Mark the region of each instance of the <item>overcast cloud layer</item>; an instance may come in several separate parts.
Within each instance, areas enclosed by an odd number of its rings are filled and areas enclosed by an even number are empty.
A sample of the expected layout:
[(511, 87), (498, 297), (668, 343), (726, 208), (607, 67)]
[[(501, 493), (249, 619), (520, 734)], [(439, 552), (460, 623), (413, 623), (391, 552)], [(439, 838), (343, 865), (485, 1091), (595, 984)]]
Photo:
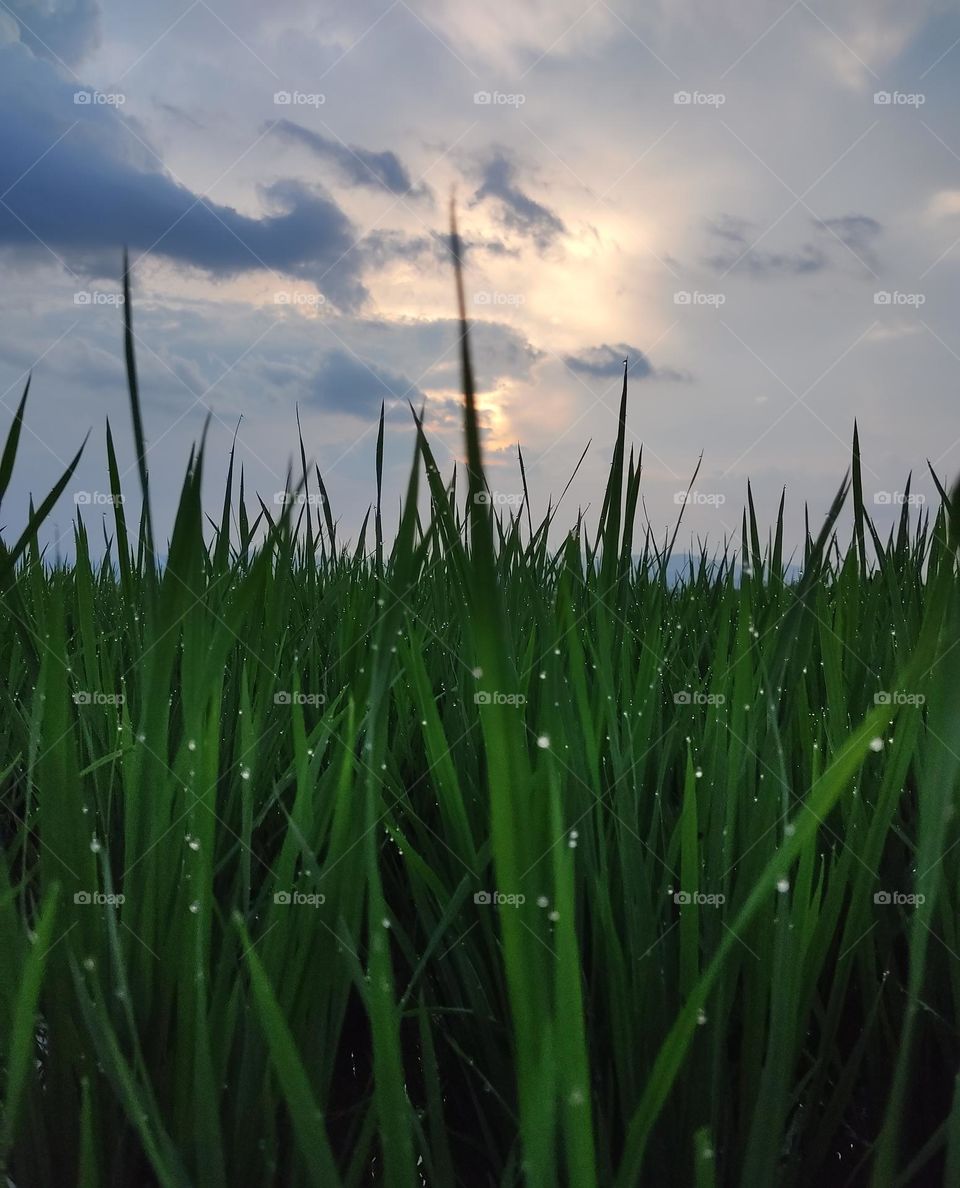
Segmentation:
[[(115, 0), (11, 0), (0, 13), (0, 248), (5, 268), (0, 335), (0, 419), (8, 420), (32, 369), (32, 407), (4, 523), (18, 526), (30, 496), (48, 488), (89, 428), (95, 429), (75, 487), (96, 493), (105, 487), (103, 428), (107, 416), (132, 467), (117, 297), (124, 244), (134, 264), (135, 324), (158, 522), (168, 525), (190, 446), (208, 416), (211, 499), (236, 428), (249, 492), (281, 488), (296, 447), (297, 407), (309, 453), (320, 465), (346, 534), (356, 531), (371, 498), (377, 416), (387, 406), (389, 498), (397, 499), (413, 449), (410, 404), (424, 408), (438, 458), (449, 474), (460, 455), (458, 337), (445, 237), (448, 195), (457, 192), (492, 486), (519, 493), (516, 443), (521, 441), (536, 512), (563, 488), (588, 440), (593, 444), (564, 505), (598, 508), (615, 432), (624, 359), (629, 367), (631, 444), (644, 447), (645, 510), (656, 533), (665, 533), (701, 452), (705, 455), (680, 539), (737, 537), (747, 477), (771, 519), (785, 484), (791, 543), (802, 541), (803, 505), (822, 513), (846, 471), (855, 418), (864, 453), (864, 482), (881, 525), (891, 524), (909, 471), (916, 491), (933, 496), (926, 463), (950, 478), (959, 472), (960, 273), (960, 14), (952, 3), (848, 0), (838, 8), (799, 0), (678, 0), (662, 3), (363, 1), (329, 11), (301, 0), (163, 3), (146, 12)], [(76, 509), (66, 496), (55, 518), (65, 534)]]

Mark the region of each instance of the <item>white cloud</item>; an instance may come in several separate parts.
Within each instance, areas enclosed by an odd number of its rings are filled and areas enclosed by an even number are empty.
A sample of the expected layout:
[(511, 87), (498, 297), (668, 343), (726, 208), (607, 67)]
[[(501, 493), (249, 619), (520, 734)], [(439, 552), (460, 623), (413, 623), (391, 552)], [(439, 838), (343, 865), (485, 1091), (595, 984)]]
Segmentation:
[(482, 62), (495, 69), (521, 71), (530, 67), (535, 60), (549, 53), (553, 58), (567, 59), (591, 52), (612, 36), (625, 33), (623, 26), (604, 4), (591, 5), (585, 0), (483, 0), (466, 5), (462, 0), (424, 0), (417, 7), (424, 20), (444, 36), (456, 53), (470, 62)]
[(928, 215), (937, 220), (960, 214), (960, 190), (951, 189), (938, 191), (930, 201), (927, 210)]

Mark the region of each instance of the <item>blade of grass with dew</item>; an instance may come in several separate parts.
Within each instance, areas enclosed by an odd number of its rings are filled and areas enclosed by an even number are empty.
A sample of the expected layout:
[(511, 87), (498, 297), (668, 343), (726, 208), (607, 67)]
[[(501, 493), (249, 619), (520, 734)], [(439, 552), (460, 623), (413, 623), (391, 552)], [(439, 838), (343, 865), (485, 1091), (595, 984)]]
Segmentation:
[(8, 1156), (18, 1123), (21, 1104), (27, 1084), (36, 1040), (36, 1013), (56, 916), (59, 885), (53, 884), (49, 889), (37, 925), (28, 957), (24, 963), (21, 979), (14, 1003), (6, 1052), (3, 1116), (0, 1125), (0, 1169), (6, 1169)]

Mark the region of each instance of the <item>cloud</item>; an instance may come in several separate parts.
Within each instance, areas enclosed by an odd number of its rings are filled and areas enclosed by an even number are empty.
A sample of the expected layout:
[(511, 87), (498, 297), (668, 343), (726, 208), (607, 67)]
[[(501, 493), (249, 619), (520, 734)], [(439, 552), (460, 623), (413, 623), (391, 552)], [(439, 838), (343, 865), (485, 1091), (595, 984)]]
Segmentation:
[(398, 260), (411, 262), (427, 257), (437, 264), (450, 264), (450, 245), (448, 235), (437, 232), (414, 236), (398, 231), (377, 229), (368, 233), (363, 241), (363, 250), (366, 260), (379, 270)]
[(356, 241), (352, 223), (327, 193), (281, 180), (262, 191), (269, 213), (254, 218), (197, 194), (170, 176), (135, 138), (124, 116), (113, 105), (74, 102), (77, 90), (20, 45), (0, 46), (0, 101), (9, 109), (15, 105), (20, 118), (0, 123), (0, 191), (6, 192), (0, 211), (0, 247), (43, 255), (46, 248), (76, 269), (98, 275), (115, 274), (124, 243), (133, 253), (149, 252), (222, 278), (262, 268), (313, 281), (337, 306), (356, 309), (367, 295), (359, 276), (361, 258), (350, 250)]
[(876, 220), (869, 216), (857, 214), (824, 219), (819, 225), (820, 229), (831, 232), (857, 256), (865, 266), (872, 270), (879, 266), (872, 245), (882, 232), (882, 225)]
[[(316, 329), (297, 317), (282, 325), (260, 345), (250, 363), (258, 368), (258, 380), (249, 387), (277, 386), (284, 388), (286, 399), (307, 398), (315, 408), (354, 415), (366, 420), (378, 414), (381, 401), (386, 401), (388, 413), (402, 420), (409, 417), (408, 400), (417, 408), (425, 398), (432, 421), (460, 416), (461, 377), (459, 347), (460, 327), (455, 319), (392, 320), (344, 317), (336, 320), (336, 334), (342, 345), (325, 352), (318, 360), (315, 350)], [(471, 333), (477, 391), (488, 392), (530, 379), (533, 367), (544, 356), (513, 328), (497, 321), (472, 324)], [(243, 379), (242, 373), (232, 372), (233, 380)]]
[(828, 263), (826, 251), (810, 242), (793, 251), (769, 251), (753, 245), (762, 233), (750, 222), (729, 216), (723, 216), (718, 220), (710, 224), (708, 229), (711, 236), (721, 241), (717, 251), (705, 259), (707, 266), (721, 274), (736, 268), (745, 271), (758, 279), (776, 275), (801, 275), (819, 271)]
[(829, 67), (840, 84), (857, 91), (873, 90), (879, 72), (896, 60), (914, 37), (936, 4), (919, 3), (907, 6), (897, 0), (848, 0), (829, 15), (830, 27), (820, 22), (810, 24), (808, 35), (812, 40), (814, 51)]
[(526, 0), (521, 4), (488, 3), (467, 5), (457, 0), (435, 0), (428, 9), (433, 36), (440, 35), (461, 54), (512, 74), (537, 63), (549, 54), (554, 58), (575, 57), (578, 53), (591, 52), (613, 37), (623, 36), (624, 24), (606, 5), (585, 6), (581, 0)]
[(542, 251), (566, 231), (564, 223), (556, 214), (524, 193), (514, 182), (516, 170), (512, 161), (503, 153), (498, 151), (482, 167), (482, 183), (473, 196), (470, 205), (474, 206), (491, 199), (499, 206), (499, 218), (503, 226), (533, 240)]
[[(448, 232), (434, 231), (416, 236), (393, 230), (373, 230), (365, 236), (362, 246), (365, 260), (379, 270), (396, 260), (414, 261), (427, 257), (430, 261), (448, 267), (452, 256)], [(509, 247), (499, 239), (465, 238), (461, 240), (461, 255), (465, 260), (473, 253), (483, 253), (496, 258), (517, 258), (520, 254), (518, 249)]]
[(154, 98), (153, 102), (157, 109), (165, 114), (178, 123), (183, 124), (195, 130), (204, 131), (206, 127), (197, 117), (177, 105), (160, 99)]
[[(354, 323), (347, 332), (361, 354), (389, 359), (391, 366), (417, 377), (417, 381), (427, 392), (460, 391), (461, 382), (459, 349), (460, 327), (456, 319), (438, 319), (383, 321), (373, 319)], [(478, 321), (471, 324), (470, 331), (475, 383), (479, 392), (491, 391), (506, 382), (530, 379), (533, 366), (544, 356), (521, 333), (505, 323), (492, 321)]]
[(344, 413), (368, 420), (376, 415), (382, 402), (396, 402), (410, 400), (415, 406), (423, 400), (423, 392), (403, 374), (365, 361), (345, 350), (338, 348), (325, 355), (311, 382), (311, 403), (328, 411)]
[[(882, 231), (882, 225), (870, 216), (859, 214), (850, 215), (810, 220), (815, 236), (793, 250), (768, 250), (759, 246), (764, 237), (757, 225), (745, 220), (725, 215), (708, 224), (709, 235), (719, 243), (716, 251), (705, 259), (706, 265), (720, 274), (736, 269), (761, 279), (777, 276), (800, 276), (838, 267), (854, 256), (871, 272), (878, 267), (872, 244)], [(839, 244), (846, 245), (848, 252), (839, 251)]]
[(929, 217), (936, 219), (955, 216), (960, 214), (960, 190), (952, 189), (938, 190), (930, 200), (926, 212)]
[(36, 55), (71, 65), (75, 64), (98, 46), (100, 39), (100, 6), (97, 0), (7, 0), (3, 7), (5, 16), (15, 19), (20, 41)]
[[(134, 284), (134, 306), (141, 388), (150, 423), (158, 408), (180, 408), (197, 396), (231, 417), (242, 412), (249, 422), (263, 421), (276, 427), (281, 441), (296, 401), (318, 412), (347, 413), (368, 421), (377, 417), (381, 401), (400, 423), (410, 424), (407, 398), (417, 407), (425, 399), (432, 425), (453, 428), (459, 441), (460, 395), (459, 323), (454, 319), (383, 319), (325, 313), (323, 318), (304, 318), (289, 308), (279, 319), (274, 304), (257, 306), (227, 297), (155, 301)], [(121, 312), (116, 306), (74, 305), (70, 279), (62, 276), (48, 286), (54, 297), (36, 304), (0, 297), (7, 334), (0, 337), (0, 366), (5, 387), (35, 367), (38, 391), (84, 393), (70, 408), (88, 411), (104, 398), (126, 399), (120, 332)], [(528, 380), (541, 354), (511, 326), (490, 321), (472, 327), (478, 390), (484, 393)]]
[(584, 349), (578, 353), (566, 355), (563, 360), (566, 366), (576, 373), (598, 379), (622, 377), (624, 360), (628, 360), (628, 374), (635, 379), (659, 378), (676, 379), (687, 378), (677, 372), (655, 369), (643, 351), (626, 343), (618, 343), (613, 345), (605, 344)]
[(287, 142), (304, 146), (320, 158), (334, 163), (344, 178), (353, 185), (385, 190), (393, 194), (414, 197), (429, 194), (427, 187), (416, 188), (407, 168), (395, 153), (389, 150), (376, 152), (357, 146), (348, 145), (336, 139), (324, 136), (288, 119), (279, 119), (269, 124), (275, 134)]

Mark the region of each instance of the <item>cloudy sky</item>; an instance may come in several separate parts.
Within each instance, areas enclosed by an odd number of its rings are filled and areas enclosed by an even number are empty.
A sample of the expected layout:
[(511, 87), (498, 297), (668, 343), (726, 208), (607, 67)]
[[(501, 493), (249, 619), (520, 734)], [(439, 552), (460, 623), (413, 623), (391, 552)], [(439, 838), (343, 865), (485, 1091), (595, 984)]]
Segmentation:
[[(134, 260), (135, 326), (158, 522), (168, 525), (190, 445), (210, 415), (208, 491), (215, 504), (235, 426), (248, 486), (270, 499), (297, 453), (296, 410), (346, 533), (355, 532), (372, 497), (377, 414), (387, 401), (389, 500), (397, 499), (413, 452), (408, 400), (426, 404), (428, 428), (448, 473), (461, 455), (453, 285), (444, 238), (449, 193), (457, 192), (492, 487), (507, 497), (521, 490), (515, 443), (522, 442), (536, 516), (563, 487), (588, 441), (593, 443), (561, 510), (598, 509), (612, 446), (623, 358), (631, 365), (630, 441), (643, 449), (646, 515), (662, 534), (702, 452), (705, 457), (680, 539), (736, 535), (748, 477), (770, 519), (785, 484), (792, 543), (801, 539), (804, 500), (822, 513), (848, 465), (854, 417), (860, 424), (866, 486), (881, 524), (891, 523), (908, 471), (928, 496), (927, 459), (942, 476), (960, 472), (960, 131), (960, 12), (954, 3), (778, 0), (478, 0), (364, 0), (320, 5), (302, 0), (184, 0), (147, 7), (111, 0), (0, 0), (0, 249), (5, 257), (0, 336), (0, 419), (8, 424), (29, 370), (34, 375), (27, 429), (4, 524), (19, 527), (30, 492), (45, 493), (88, 430), (93, 430), (75, 489), (105, 491), (104, 424), (108, 416), (122, 449), (126, 490), (136, 492), (117, 298), (123, 244)], [(75, 511), (71, 496), (53, 518), (64, 533)]]

